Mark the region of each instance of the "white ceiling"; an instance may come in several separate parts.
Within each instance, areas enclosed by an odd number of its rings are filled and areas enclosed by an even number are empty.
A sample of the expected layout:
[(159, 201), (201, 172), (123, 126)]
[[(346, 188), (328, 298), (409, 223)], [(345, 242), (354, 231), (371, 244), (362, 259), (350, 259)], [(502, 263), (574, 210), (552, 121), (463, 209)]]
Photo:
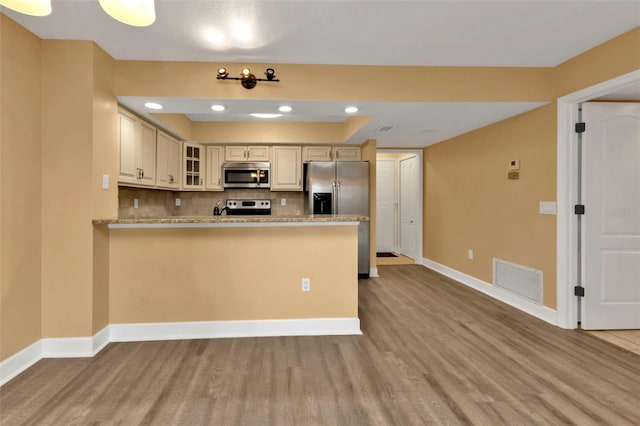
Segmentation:
[[(554, 66), (601, 43), (640, 25), (640, 0), (624, 1), (535, 0), (471, 1), (390, 1), (244, 0), (224, 1), (156, 0), (156, 21), (151, 27), (137, 28), (119, 23), (104, 13), (96, 0), (53, 0), (53, 13), (47, 17), (30, 17), (5, 9), (1, 10), (41, 38), (93, 40), (116, 59), (228, 62), (260, 62), (274, 64), (275, 69), (279, 63), (446, 66), (521, 66), (544, 67)], [(540, 106), (534, 102), (420, 103), (356, 102), (360, 108), (358, 114), (373, 115), (372, 121), (349, 141), (359, 143), (369, 138), (377, 138), (379, 146), (425, 146)], [(194, 120), (255, 120), (246, 113), (273, 111), (284, 102), (294, 106), (294, 112), (277, 120), (318, 121), (345, 121), (344, 102), (240, 100), (206, 100), (162, 99), (166, 112), (185, 112)], [(141, 99), (122, 97), (121, 102), (144, 114)], [(222, 115), (212, 115), (209, 105), (223, 102), (228, 108)], [(385, 135), (374, 132), (381, 126), (394, 126)], [(637, 92), (617, 94), (639, 99)], [(245, 34), (236, 34), (243, 27)]]

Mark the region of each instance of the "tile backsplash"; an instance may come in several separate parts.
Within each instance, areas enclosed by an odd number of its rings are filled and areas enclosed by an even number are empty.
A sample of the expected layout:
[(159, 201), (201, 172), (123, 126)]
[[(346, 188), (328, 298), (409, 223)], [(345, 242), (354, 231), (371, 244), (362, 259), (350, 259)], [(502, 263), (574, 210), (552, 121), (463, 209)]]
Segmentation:
[[(283, 216), (304, 214), (304, 192), (273, 192), (267, 189), (229, 190), (222, 192), (188, 191), (173, 191), (119, 186), (119, 218), (134, 218), (180, 216), (203, 216), (212, 215), (213, 208), (218, 200), (222, 200), (221, 205), (228, 199), (272, 199), (272, 215)], [(134, 202), (137, 198), (139, 207), (134, 209)], [(282, 198), (286, 199), (286, 205), (282, 207), (281, 202)], [(176, 206), (176, 201), (179, 197), (181, 206)]]

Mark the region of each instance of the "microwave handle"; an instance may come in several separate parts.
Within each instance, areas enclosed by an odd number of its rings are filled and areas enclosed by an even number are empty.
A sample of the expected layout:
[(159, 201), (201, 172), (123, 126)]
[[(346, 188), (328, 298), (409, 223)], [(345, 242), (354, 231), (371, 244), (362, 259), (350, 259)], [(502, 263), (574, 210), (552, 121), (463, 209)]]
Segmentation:
[(256, 176), (256, 182), (258, 186), (259, 186), (261, 182), (260, 181), (260, 176), (261, 170), (259, 169), (257, 169)]

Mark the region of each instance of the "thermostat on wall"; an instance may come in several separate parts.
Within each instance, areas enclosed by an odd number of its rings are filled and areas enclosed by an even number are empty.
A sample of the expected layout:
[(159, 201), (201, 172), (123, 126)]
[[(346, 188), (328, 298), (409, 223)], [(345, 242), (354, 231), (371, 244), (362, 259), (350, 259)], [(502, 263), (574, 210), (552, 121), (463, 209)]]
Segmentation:
[(509, 160), (509, 166), (508, 170), (519, 170), (520, 168), (520, 161), (519, 159)]

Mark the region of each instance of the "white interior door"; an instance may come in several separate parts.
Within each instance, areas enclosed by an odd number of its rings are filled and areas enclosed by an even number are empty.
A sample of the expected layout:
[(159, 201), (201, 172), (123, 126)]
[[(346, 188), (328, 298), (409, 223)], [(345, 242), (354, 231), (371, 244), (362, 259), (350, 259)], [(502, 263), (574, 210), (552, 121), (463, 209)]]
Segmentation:
[(418, 255), (418, 243), (419, 239), (417, 222), (418, 208), (417, 202), (418, 202), (417, 192), (418, 184), (418, 156), (413, 156), (400, 160), (400, 181), (399, 185), (400, 189), (400, 228), (399, 251), (406, 256), (416, 260)]
[(583, 134), (583, 197), (585, 212), (583, 225), (584, 239), (584, 280), (585, 294), (583, 307), (582, 324), (583, 329), (640, 329), (640, 103), (584, 103), (583, 108), (583, 120), (586, 124), (586, 130)]
[(379, 159), (376, 163), (376, 252), (392, 252), (396, 251), (396, 230), (397, 226), (396, 209), (396, 165), (397, 161), (394, 159)]

